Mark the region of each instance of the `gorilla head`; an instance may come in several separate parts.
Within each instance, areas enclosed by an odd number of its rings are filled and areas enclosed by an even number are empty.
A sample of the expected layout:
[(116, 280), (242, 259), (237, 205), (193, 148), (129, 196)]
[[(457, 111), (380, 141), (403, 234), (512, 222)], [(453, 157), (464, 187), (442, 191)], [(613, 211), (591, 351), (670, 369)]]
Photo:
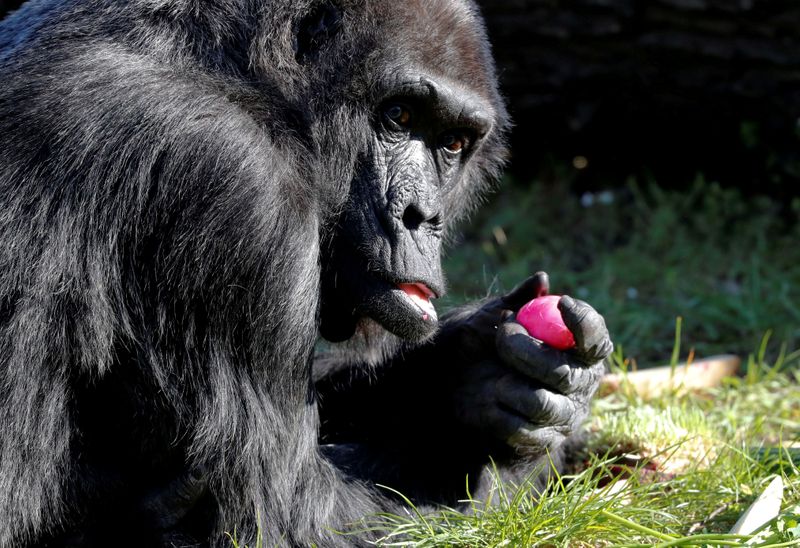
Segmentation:
[[(321, 334), (330, 341), (348, 340), (363, 320), (373, 320), (392, 333), (404, 339), (421, 340), (435, 332), (438, 316), (430, 300), (443, 295), (445, 287), (440, 258), (443, 237), (454, 220), (464, 213), (485, 182), (495, 175), (503, 156), (501, 142), (508, 121), (497, 91), (491, 56), (477, 11), (472, 4), (440, 1), (374, 3), (354, 28), (360, 29), (358, 51), (366, 55), (352, 59), (352, 37), (342, 39), (353, 20), (333, 5), (323, 6), (304, 19), (298, 35), (299, 58), (306, 66), (315, 64), (313, 74), (327, 76), (320, 86), (329, 86), (332, 74), (345, 88), (331, 92), (323, 104), (327, 109), (348, 108), (347, 124), (338, 128), (355, 163), (346, 198), (323, 245)], [(320, 153), (324, 158), (332, 150), (329, 142), (320, 143)]]

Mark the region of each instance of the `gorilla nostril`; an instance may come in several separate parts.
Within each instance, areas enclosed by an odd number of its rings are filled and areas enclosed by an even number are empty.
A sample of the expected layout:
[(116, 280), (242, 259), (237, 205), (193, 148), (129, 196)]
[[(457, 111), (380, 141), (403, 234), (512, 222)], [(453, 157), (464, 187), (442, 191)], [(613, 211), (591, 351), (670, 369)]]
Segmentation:
[(418, 207), (412, 204), (407, 207), (402, 218), (404, 226), (409, 230), (417, 230), (425, 221), (425, 217)]
[(410, 204), (405, 210), (402, 219), (404, 226), (409, 230), (413, 231), (419, 229), (420, 225), (427, 224), (437, 226), (440, 222), (440, 215), (437, 213), (427, 215), (415, 204)]

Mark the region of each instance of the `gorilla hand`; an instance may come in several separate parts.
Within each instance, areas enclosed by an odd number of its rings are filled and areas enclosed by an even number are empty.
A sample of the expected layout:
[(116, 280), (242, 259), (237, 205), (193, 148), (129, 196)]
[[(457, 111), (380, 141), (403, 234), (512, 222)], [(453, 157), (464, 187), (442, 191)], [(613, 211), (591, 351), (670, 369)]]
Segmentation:
[[(530, 299), (547, 294), (549, 284), (547, 275), (541, 272), (528, 279), (506, 296), (490, 300), (476, 309), (472, 307), (457, 310), (446, 319), (442, 329), (441, 343), (455, 351), (456, 356), (450, 376), (454, 409), (461, 422), (485, 436), (508, 444), (519, 453), (537, 455), (558, 446), (564, 438), (575, 432), (588, 413), (589, 404), (604, 371), (603, 360), (611, 353), (613, 346), (603, 319), (589, 304), (564, 296), (559, 302), (559, 309), (567, 326), (574, 335), (576, 347), (567, 351), (558, 351), (531, 337), (521, 325), (514, 321), (514, 312)], [(437, 344), (439, 352), (445, 349)]]

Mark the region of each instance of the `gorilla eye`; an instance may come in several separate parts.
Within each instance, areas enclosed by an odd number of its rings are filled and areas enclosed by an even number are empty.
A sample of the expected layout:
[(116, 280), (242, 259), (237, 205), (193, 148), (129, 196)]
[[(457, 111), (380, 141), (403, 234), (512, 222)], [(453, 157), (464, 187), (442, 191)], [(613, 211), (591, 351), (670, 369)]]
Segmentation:
[(468, 137), (462, 133), (450, 132), (443, 135), (440, 142), (441, 146), (451, 153), (457, 154), (467, 147), (468, 143)]
[(385, 114), (387, 118), (399, 126), (404, 128), (410, 126), (411, 114), (408, 108), (398, 104), (393, 104), (386, 107)]

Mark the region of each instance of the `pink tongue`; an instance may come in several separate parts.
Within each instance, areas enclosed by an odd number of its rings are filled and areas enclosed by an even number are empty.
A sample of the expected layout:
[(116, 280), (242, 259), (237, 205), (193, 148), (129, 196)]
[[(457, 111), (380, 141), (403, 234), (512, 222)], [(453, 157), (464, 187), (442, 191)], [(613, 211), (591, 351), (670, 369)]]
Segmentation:
[(432, 292), (420, 284), (412, 284), (405, 283), (401, 284), (398, 284), (398, 288), (407, 294), (422, 310), (422, 317), (423, 321), (427, 321), (431, 319), (431, 315), (435, 316), (435, 310), (430, 300)]
[(414, 296), (419, 298), (424, 301), (429, 301), (429, 296), (425, 293), (415, 284), (410, 284), (404, 283), (402, 284), (398, 284), (398, 287), (403, 291), (410, 296)]

